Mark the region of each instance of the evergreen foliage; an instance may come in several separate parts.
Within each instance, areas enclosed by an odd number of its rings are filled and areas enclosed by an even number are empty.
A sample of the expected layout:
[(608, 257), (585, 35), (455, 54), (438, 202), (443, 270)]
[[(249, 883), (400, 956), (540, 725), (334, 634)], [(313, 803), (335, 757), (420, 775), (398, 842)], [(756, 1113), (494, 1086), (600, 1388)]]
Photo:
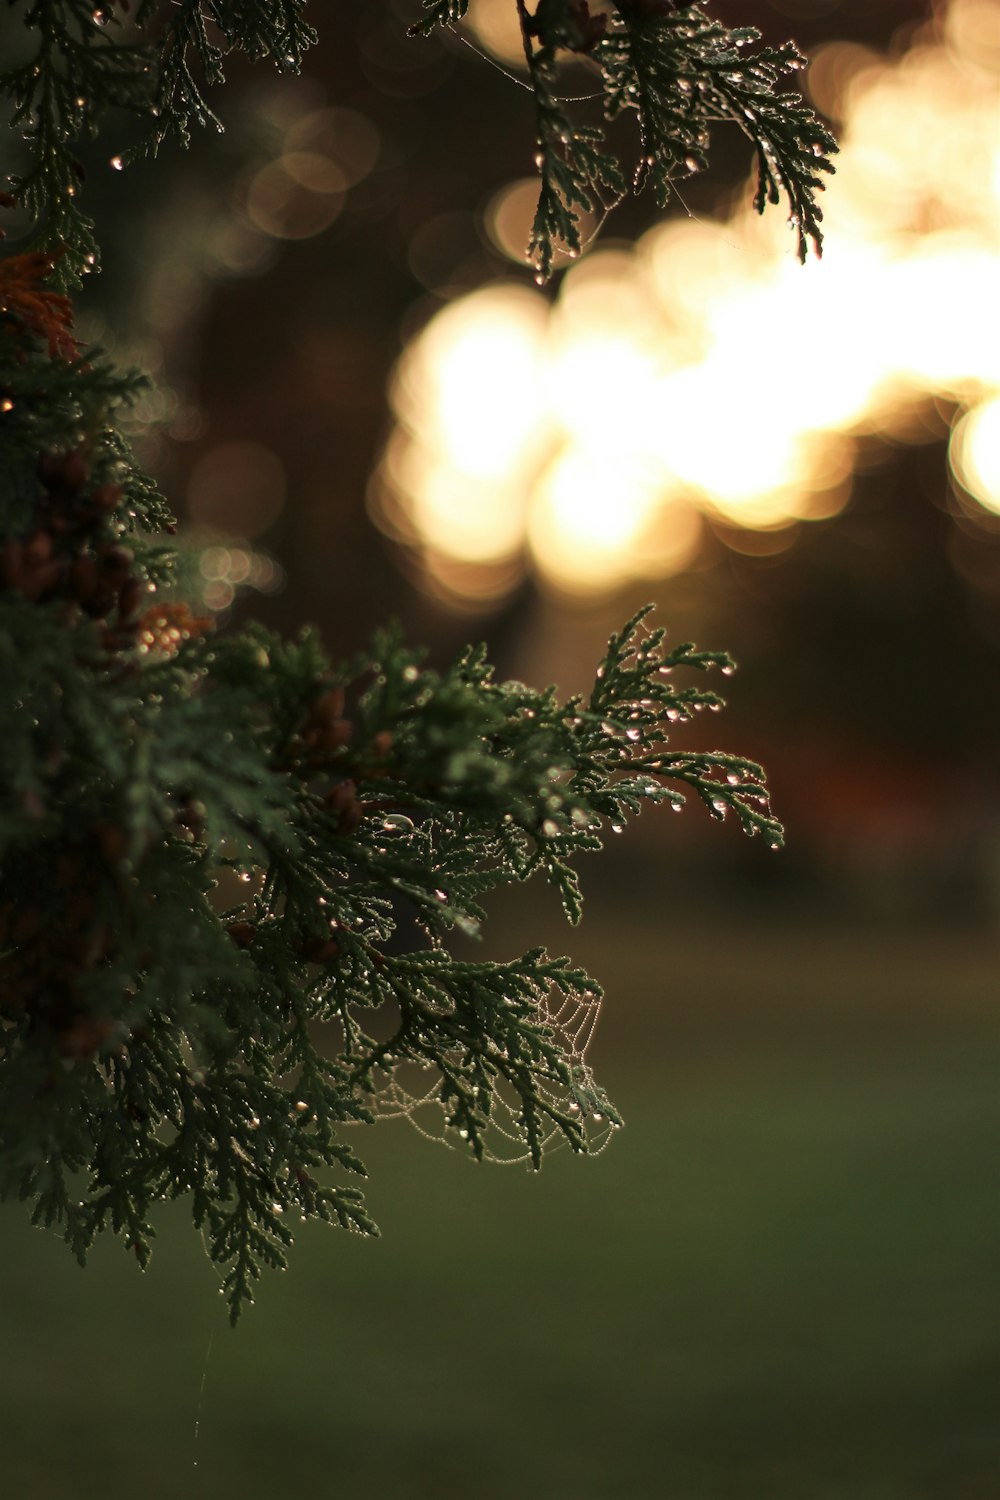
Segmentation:
[[(533, 15), (524, 0), (516, 0), (526, 61), (535, 98), (537, 129), (536, 163), (542, 183), (528, 251), (541, 282), (550, 276), (557, 247), (574, 256), (581, 252), (580, 212), (606, 212), (628, 189), (620, 161), (603, 147), (602, 125), (581, 121), (570, 105), (590, 100), (560, 95), (561, 67), (568, 53), (597, 65), (606, 120), (634, 109), (639, 123), (640, 155), (633, 182), (637, 192), (651, 183), (659, 206), (667, 206), (675, 180), (705, 168), (712, 124), (736, 124), (754, 144), (758, 166), (757, 211), (786, 194), (803, 261), (810, 241), (821, 252), (821, 212), (815, 200), (837, 143), (797, 93), (775, 92), (783, 77), (805, 65), (795, 44), (747, 52), (761, 37), (754, 27), (731, 29), (709, 18), (700, 4), (674, 6), (673, 0), (616, 0), (612, 14), (592, 13), (586, 0), (539, 0)], [(425, 16), (411, 31), (426, 34), (438, 25), (451, 26), (467, 12), (467, 0), (424, 0)]]
[[(364, 1169), (344, 1130), (387, 1113), (436, 1109), (444, 1131), (479, 1159), (511, 1150), (537, 1168), (551, 1141), (585, 1152), (619, 1121), (583, 1056), (600, 989), (591, 977), (537, 948), (508, 963), (459, 961), (446, 947), (451, 932), (476, 933), (491, 889), (537, 876), (555, 886), (570, 922), (581, 917), (577, 860), (647, 803), (679, 809), (688, 795), (777, 848), (782, 838), (759, 767), (738, 755), (675, 748), (674, 730), (723, 703), (698, 677), (733, 667), (726, 655), (667, 644), (641, 611), (612, 640), (587, 698), (495, 680), (481, 647), (437, 673), (390, 628), (353, 662), (332, 663), (312, 631), (286, 643), (260, 628), (218, 633), (183, 602), (168, 505), (133, 460), (121, 426), (144, 381), (77, 347), (66, 292), (96, 257), (91, 226), (75, 201), (74, 140), (95, 130), (112, 102), (149, 118), (149, 149), (215, 117), (204, 97), (230, 47), (294, 70), (312, 37), (300, 0), (125, 6), (35, 0), (21, 7), (31, 47), (0, 79), (31, 155), (11, 194), (35, 216), (35, 244), (0, 262), (0, 982), (0, 1195), (29, 1201), (34, 1222), (57, 1228), (81, 1262), (102, 1228), (122, 1234), (143, 1266), (150, 1253), (152, 1203), (187, 1195), (236, 1319), (262, 1267), (284, 1265), (294, 1214), (375, 1233), (355, 1181)], [(735, 81), (730, 51), (746, 38), (707, 23), (698, 7), (623, 4), (607, 32), (580, 2), (542, 0), (534, 17), (520, 8), (541, 123), (543, 184), (534, 251), (545, 274), (556, 239), (574, 245), (573, 207), (621, 176), (588, 128), (566, 129), (553, 81), (560, 50), (591, 52), (605, 79), (610, 110), (637, 108), (659, 197), (711, 110), (753, 106), (765, 179), (791, 195), (802, 233), (818, 236), (805, 148), (831, 144), (799, 104), (770, 90), (789, 53), (764, 53)], [(465, 9), (457, 0), (435, 0), (418, 30), (454, 22)]]

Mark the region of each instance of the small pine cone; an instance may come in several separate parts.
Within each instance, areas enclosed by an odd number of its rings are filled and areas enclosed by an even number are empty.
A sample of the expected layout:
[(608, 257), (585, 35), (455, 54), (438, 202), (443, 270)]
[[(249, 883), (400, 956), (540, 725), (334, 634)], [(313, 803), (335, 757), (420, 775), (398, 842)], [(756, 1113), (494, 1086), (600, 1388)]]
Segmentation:
[(605, 34), (609, 18), (603, 14), (592, 15), (586, 0), (569, 0), (568, 13), (576, 32), (576, 37), (571, 40), (567, 39), (565, 44), (569, 50), (581, 53), (590, 52)]
[(37, 602), (47, 597), (57, 588), (63, 573), (63, 565), (59, 559), (53, 558), (48, 561), (34, 565), (26, 564), (19, 587), (21, 593), (30, 601)]
[(122, 497), (122, 491), (121, 486), (114, 484), (103, 484), (96, 487), (89, 498), (92, 506), (98, 513), (107, 515), (112, 513), (117, 509)]
[(361, 824), (364, 813), (364, 805), (358, 800), (355, 782), (349, 779), (341, 782), (326, 793), (323, 800), (326, 808), (338, 816), (338, 831), (340, 835), (347, 836), (354, 833)]
[(94, 823), (92, 830), (104, 858), (109, 865), (117, 865), (124, 859), (128, 846), (128, 837), (125, 829), (118, 824), (104, 819)]
[(134, 577), (130, 577), (123, 585), (118, 595), (118, 610), (120, 622), (130, 621), (135, 618), (138, 612), (139, 605), (143, 599), (145, 591), (140, 581)]
[(332, 689), (313, 702), (309, 710), (308, 721), (311, 726), (324, 728), (343, 718), (345, 703), (345, 696), (343, 688), (337, 687)]
[(319, 964), (327, 963), (338, 956), (341, 950), (338, 942), (334, 938), (310, 937), (302, 940), (301, 951), (302, 957), (311, 962)]
[(61, 482), (63, 487), (71, 494), (76, 494), (85, 486), (90, 476), (90, 469), (88, 463), (80, 452), (71, 452), (65, 455), (62, 466)]
[(69, 590), (71, 595), (77, 602), (86, 607), (94, 598), (100, 587), (97, 563), (92, 557), (84, 555), (74, 559), (69, 572)]
[(239, 948), (246, 949), (252, 945), (257, 935), (257, 927), (253, 922), (239, 921), (229, 925), (227, 930), (229, 935)]
[(115, 607), (117, 600), (117, 591), (113, 588), (108, 588), (99, 582), (98, 590), (84, 605), (85, 612), (92, 618), (96, 620), (106, 620)]
[(25, 564), (36, 567), (47, 562), (51, 559), (53, 548), (53, 538), (50, 532), (40, 528), (24, 541), (22, 554)]
[(114, 1024), (109, 1019), (81, 1016), (77, 1016), (67, 1028), (59, 1033), (57, 1045), (62, 1056), (78, 1061), (84, 1061), (92, 1059), (114, 1031)]
[(99, 555), (99, 568), (102, 580), (110, 586), (122, 585), (130, 575), (134, 557), (131, 549), (115, 542), (103, 548)]
[(50, 492), (66, 495), (75, 495), (85, 486), (90, 476), (89, 466), (82, 453), (74, 450), (65, 454), (42, 454), (37, 466), (38, 477)]
[(325, 752), (332, 752), (347, 745), (353, 737), (354, 726), (351, 721), (342, 718), (333, 720), (314, 731), (316, 748)]

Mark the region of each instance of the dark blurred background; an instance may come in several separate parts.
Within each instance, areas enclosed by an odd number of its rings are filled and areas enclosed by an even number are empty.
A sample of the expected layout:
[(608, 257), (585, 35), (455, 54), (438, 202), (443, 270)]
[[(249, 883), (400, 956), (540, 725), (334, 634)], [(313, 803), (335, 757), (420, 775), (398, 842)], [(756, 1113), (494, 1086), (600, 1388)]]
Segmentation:
[(258, 618), (286, 632), (315, 621), (334, 654), (353, 652), (391, 614), (441, 662), (469, 638), (486, 639), (503, 674), (583, 690), (609, 632), (649, 598), (674, 636), (733, 651), (740, 664), (725, 715), (687, 728), (688, 741), (760, 755), (790, 838), (779, 856), (700, 815), (645, 817), (585, 872), (590, 902), (582, 930), (567, 935), (549, 898), (534, 890), (499, 901), (484, 944), (499, 957), (541, 941), (586, 963), (608, 990), (590, 1060), (629, 1124), (595, 1162), (555, 1155), (540, 1175), (472, 1165), (391, 1122), (359, 1141), (384, 1239), (371, 1245), (311, 1227), (235, 1335), (226, 1329), (212, 1271), (181, 1212), (164, 1210), (153, 1270), (140, 1278), (118, 1245), (101, 1245), (86, 1273), (11, 1208), (0, 1218), (4, 1263), (2, 1395), (4, 1492), (28, 1500), (323, 1493), (543, 1500), (992, 1500), (1000, 1491), (996, 1172), (1000, 858), (998, 778), (1000, 607), (1000, 4), (995, 0), (725, 0), (713, 12), (811, 53), (805, 89), (836, 124), (846, 149), (826, 195), (830, 236), (823, 265), (799, 270), (781, 209), (762, 228), (748, 218), (748, 142), (720, 130), (709, 175), (688, 178), (665, 224), (647, 199), (621, 204), (582, 262), (541, 292), (521, 260), (534, 126), (503, 24), (512, 0), (481, 0), (465, 39), (405, 40), (416, 0), (317, 14), (323, 38), (300, 81), (234, 64), (222, 103), (227, 134), (120, 174), (105, 165), (130, 139), (125, 121), (91, 153), (87, 187), (103, 238), (105, 272), (81, 299), (87, 336), (157, 376), (135, 439), (183, 519), (193, 585), (221, 619)]

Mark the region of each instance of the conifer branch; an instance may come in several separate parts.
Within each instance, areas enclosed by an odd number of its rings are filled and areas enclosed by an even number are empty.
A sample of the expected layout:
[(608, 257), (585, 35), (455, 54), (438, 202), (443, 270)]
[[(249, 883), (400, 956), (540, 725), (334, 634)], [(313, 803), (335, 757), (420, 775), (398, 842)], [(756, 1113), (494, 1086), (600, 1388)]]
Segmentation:
[[(189, 145), (192, 125), (223, 127), (205, 92), (224, 82), (223, 59), (230, 50), (243, 50), (253, 61), (269, 56), (280, 71), (298, 72), (304, 52), (317, 36), (304, 19), (304, 0), (142, 0), (134, 16), (115, 0), (31, 0), (12, 0), (27, 33), (28, 49), (22, 62), (0, 72), (0, 100), (10, 103), (12, 127), (20, 131), (29, 155), (27, 169), (10, 177), (10, 194), (35, 218), (37, 248), (60, 254), (55, 277), (62, 289), (72, 288), (99, 263), (93, 223), (78, 204), (84, 172), (77, 154), (79, 143), (97, 137), (110, 110), (123, 109), (146, 121), (147, 135), (138, 148), (113, 154), (110, 165), (119, 170), (147, 152), (154, 153), (170, 134)], [(210, 24), (219, 40), (209, 37)]]
[[(639, 120), (640, 156), (633, 183), (637, 192), (650, 182), (660, 208), (667, 206), (675, 180), (706, 168), (712, 125), (734, 123), (754, 145), (759, 173), (754, 206), (760, 212), (786, 195), (801, 260), (811, 244), (821, 254), (821, 212), (815, 200), (837, 147), (833, 137), (796, 93), (778, 91), (781, 81), (805, 64), (794, 43), (747, 52), (761, 37), (753, 26), (731, 29), (709, 18), (701, 4), (674, 5), (673, 0), (616, 0), (613, 19), (591, 13), (587, 0), (538, 0), (533, 13), (525, 0), (515, 0), (530, 80), (535, 96), (537, 141), (535, 162), (542, 183), (527, 254), (542, 282), (550, 276), (558, 249), (575, 256), (581, 249), (579, 213), (603, 213), (623, 197), (627, 189), (619, 161), (601, 147), (603, 132), (596, 123), (579, 122), (557, 90), (558, 70), (569, 54), (598, 69), (607, 121), (633, 109)], [(469, 8), (452, 0), (425, 0), (426, 15), (410, 31), (424, 36), (437, 26), (453, 26)], [(600, 189), (612, 194), (606, 205)]]
[[(504, 963), (462, 961), (447, 948), (454, 934), (477, 934), (492, 890), (538, 877), (554, 887), (571, 924), (582, 914), (578, 863), (645, 806), (680, 808), (689, 796), (775, 846), (782, 840), (760, 768), (740, 755), (675, 746), (676, 733), (723, 700), (697, 678), (733, 667), (725, 654), (672, 646), (640, 610), (611, 641), (590, 694), (561, 701), (556, 691), (495, 680), (483, 647), (471, 647), (438, 672), (391, 627), (351, 662), (332, 662), (313, 631), (288, 642), (259, 627), (220, 633), (183, 600), (168, 504), (135, 462), (122, 426), (145, 382), (77, 344), (66, 289), (97, 254), (72, 184), (74, 141), (96, 129), (112, 101), (151, 118), (151, 144), (213, 118), (206, 96), (232, 46), (294, 70), (313, 37), (299, 0), (141, 6), (129, 20), (108, 0), (97, 17), (77, 0), (34, 0), (20, 8), (36, 51), (0, 77), (33, 156), (14, 190), (38, 217), (38, 247), (0, 262), (0, 968), (0, 1197), (26, 1200), (34, 1222), (57, 1230), (82, 1264), (98, 1233), (120, 1234), (141, 1266), (150, 1259), (155, 1203), (184, 1196), (216, 1262), (234, 1323), (265, 1268), (285, 1265), (296, 1213), (366, 1235), (377, 1232), (355, 1181), (365, 1170), (347, 1135), (387, 1114), (436, 1115), (440, 1133), (479, 1160), (508, 1150), (537, 1168), (551, 1145), (586, 1151), (621, 1119), (592, 1077), (585, 1052), (601, 991), (591, 976), (537, 947)], [(819, 139), (783, 95), (768, 96), (783, 54), (760, 53), (739, 90), (718, 31), (681, 37), (675, 18), (699, 24), (696, 7), (603, 28), (580, 0), (543, 0), (533, 15), (521, 1), (522, 30), (538, 112), (543, 192), (532, 245), (543, 276), (557, 247), (579, 248), (578, 216), (624, 185), (594, 126), (572, 122), (554, 89), (559, 51), (595, 56), (620, 107), (636, 107), (665, 184), (685, 130), (697, 128), (680, 79), (657, 71), (652, 47), (694, 51), (730, 112), (752, 97), (774, 183), (807, 202), (803, 152)], [(432, 0), (418, 30), (460, 19), (463, 0)]]

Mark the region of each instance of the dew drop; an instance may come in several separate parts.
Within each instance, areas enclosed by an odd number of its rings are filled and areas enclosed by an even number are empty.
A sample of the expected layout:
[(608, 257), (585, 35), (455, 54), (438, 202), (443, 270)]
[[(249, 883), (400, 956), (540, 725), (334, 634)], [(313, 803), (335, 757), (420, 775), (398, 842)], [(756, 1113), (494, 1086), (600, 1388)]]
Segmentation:
[(690, 174), (697, 173), (701, 168), (701, 162), (695, 157), (690, 155), (685, 158), (684, 165)]
[(721, 667), (722, 675), (730, 677), (734, 674), (736, 669), (734, 664), (728, 663)]
[(619, 823), (611, 823), (611, 831), (616, 834), (621, 834), (624, 830), (624, 825)]
[(545, 819), (541, 826), (541, 831), (544, 836), (549, 837), (555, 837), (559, 832), (559, 826), (553, 819)]
[(739, 784), (740, 778), (738, 774), (734, 773), (728, 773), (726, 779), (729, 784), (734, 786)]
[(122, 171), (124, 167), (124, 163), (122, 157), (119, 155), (115, 155), (110, 160), (110, 166), (117, 171)]
[(386, 815), (381, 825), (384, 832), (391, 833), (408, 833), (414, 830), (415, 824), (407, 815), (393, 813)]
[(626, 732), (626, 736), (628, 740), (634, 743), (640, 740), (642, 736), (641, 730), (637, 728), (629, 728)]
[(416, 680), (418, 676), (418, 670), (414, 665), (409, 665), (404, 670), (402, 675), (405, 681), (412, 682)]

